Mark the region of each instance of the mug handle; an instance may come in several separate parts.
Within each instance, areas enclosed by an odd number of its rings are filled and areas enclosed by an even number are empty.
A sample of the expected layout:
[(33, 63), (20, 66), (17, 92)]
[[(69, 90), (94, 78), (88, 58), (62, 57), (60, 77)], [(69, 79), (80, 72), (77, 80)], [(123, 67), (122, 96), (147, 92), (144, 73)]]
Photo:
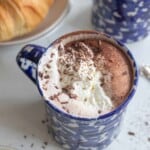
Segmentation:
[(30, 44), (25, 46), (24, 46), (18, 54), (16, 58), (17, 63), (20, 68), (33, 82), (34, 83), (36, 84), (36, 77), (37, 71), (37, 67), (39, 60), (43, 54), (46, 50), (46, 48), (39, 46)]

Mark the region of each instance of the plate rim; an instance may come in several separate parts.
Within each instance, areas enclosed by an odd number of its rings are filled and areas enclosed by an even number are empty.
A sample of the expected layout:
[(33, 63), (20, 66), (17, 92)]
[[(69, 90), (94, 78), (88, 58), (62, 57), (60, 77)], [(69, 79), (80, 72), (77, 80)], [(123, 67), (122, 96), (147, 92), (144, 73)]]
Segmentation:
[(32, 36), (32, 35), (28, 37), (23, 38), (25, 39), (11, 41), (1, 42), (0, 41), (0, 46), (4, 46), (17, 45), (29, 42), (29, 41), (33, 41), (39, 39), (43, 36), (45, 36), (50, 32), (52, 32), (52, 30), (59, 26), (60, 26), (63, 21), (65, 17), (68, 13), (70, 9), (70, 4), (69, 0), (63, 0), (66, 1), (65, 7), (63, 11), (62, 9), (62, 13), (52, 24), (51, 26), (50, 24), (50, 27), (43, 29), (44, 30), (39, 33), (37, 33)]

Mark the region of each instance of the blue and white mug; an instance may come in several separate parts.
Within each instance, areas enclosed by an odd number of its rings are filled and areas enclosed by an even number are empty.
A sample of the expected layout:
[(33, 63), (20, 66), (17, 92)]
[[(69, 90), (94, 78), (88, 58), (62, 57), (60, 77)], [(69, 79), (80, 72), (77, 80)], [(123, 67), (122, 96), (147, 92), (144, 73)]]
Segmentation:
[[(42, 97), (43, 97), (46, 107), (47, 116), (48, 120), (48, 128), (52, 133), (55, 139), (63, 148), (71, 150), (101, 150), (106, 147), (116, 138), (120, 131), (120, 128), (124, 114), (126, 110), (128, 104), (132, 98), (135, 92), (137, 85), (138, 76), (137, 71), (137, 67), (134, 59), (132, 55), (128, 49), (120, 42), (115, 40), (111, 37), (103, 33), (94, 31), (78, 31), (71, 33), (67, 34), (61, 37), (52, 43), (49, 47), (45, 48), (40, 46), (34, 45), (26, 45), (18, 54), (17, 58), (17, 62), (22, 71), (35, 83), (39, 90)], [(95, 38), (106, 39), (106, 40), (120, 48), (129, 59), (130, 62), (133, 69), (133, 84), (130, 92), (127, 98), (123, 101), (124, 102), (113, 111), (95, 118), (90, 118), (76, 117), (70, 114), (64, 112), (60, 110), (55, 106), (48, 100), (43, 96), (43, 90), (40, 88), (37, 73), (38, 75), (38, 69), (41, 63), (41, 59), (43, 55), (48, 55), (47, 50), (53, 47), (57, 44), (63, 43), (67, 43), (71, 41), (76, 40), (91, 38)]]
[(147, 36), (150, 32), (150, 0), (94, 0), (93, 2), (92, 15), (92, 23), (95, 29), (99, 31), (100, 30), (110, 35), (111, 35), (118, 40), (120, 40), (127, 43), (138, 41), (142, 39)]

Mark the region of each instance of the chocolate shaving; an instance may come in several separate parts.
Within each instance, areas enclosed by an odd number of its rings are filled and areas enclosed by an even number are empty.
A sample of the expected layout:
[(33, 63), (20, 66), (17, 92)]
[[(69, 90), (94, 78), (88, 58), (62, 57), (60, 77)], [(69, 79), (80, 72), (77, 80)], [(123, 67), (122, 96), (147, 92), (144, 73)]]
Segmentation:
[(135, 136), (135, 133), (130, 131), (129, 130), (128, 135)]
[(59, 96), (59, 95), (63, 94), (60, 92), (59, 91), (56, 95), (58, 98)]
[(48, 80), (44, 83), (46, 84), (50, 81)]
[(63, 49), (64, 51), (64, 45), (62, 43), (58, 46), (58, 50), (62, 51)]
[(56, 89), (60, 89), (56, 86), (55, 87)]
[(98, 54), (99, 52), (99, 48), (92, 46), (90, 47), (95, 54)]
[(93, 58), (94, 57), (93, 52), (90, 48), (91, 47), (89, 47), (85, 44), (83, 42), (79, 42), (78, 44), (81, 49), (85, 51), (85, 54), (91, 58)]
[(125, 71), (121, 74), (123, 75), (127, 75), (127, 71)]
[(45, 66), (48, 68), (52, 67), (48, 64)]
[(32, 149), (34, 145), (34, 144), (33, 142), (30, 146)]
[(65, 109), (67, 108), (63, 106), (62, 109), (66, 110)]
[(54, 98), (59, 101), (59, 97), (57, 97), (61, 94), (59, 93), (57, 94), (56, 95), (55, 93)]
[(50, 96), (49, 98), (50, 100), (54, 100), (55, 99), (54, 96)]
[(51, 101), (52, 100), (58, 100), (59, 101), (58, 95), (59, 97), (60, 93), (56, 94), (54, 94), (54, 95), (49, 97)]
[(64, 87), (62, 88), (63, 92), (67, 93), (68, 92), (68, 88)]
[(88, 76), (86, 77), (90, 80), (93, 78)]
[(47, 91), (47, 87), (43, 87), (43, 89)]
[(69, 64), (66, 64), (66, 68), (69, 68)]
[(65, 70), (64, 69), (63, 74), (68, 74), (68, 72), (69, 71)]
[(77, 97), (77, 95), (70, 93), (69, 96), (71, 98), (76, 99)]
[(58, 69), (59, 74), (61, 74), (61, 71)]
[(45, 75), (44, 77), (45, 79), (49, 79), (51, 77), (49, 75)]
[(112, 59), (108, 59), (109, 62), (112, 63), (113, 63), (113, 60)]
[(42, 78), (43, 77), (43, 73), (41, 72), (39, 72), (39, 77)]
[(98, 110), (98, 114), (101, 114), (103, 112), (100, 110)]
[(100, 86), (103, 87), (104, 86), (104, 82), (100, 83)]
[(145, 125), (148, 126), (150, 124), (147, 122), (145, 122)]
[(48, 62), (51, 63), (53, 61), (51, 60)]
[(68, 93), (70, 89), (71, 90), (75, 88), (69, 85), (68, 85), (62, 88), (63, 92)]
[(71, 52), (75, 50), (71, 47), (67, 47), (67, 52)]
[(28, 136), (24, 135), (24, 139), (28, 138), (26, 137)]
[(58, 60), (60, 64), (64, 64), (64, 60), (60, 58), (58, 59), (60, 60)]
[(78, 71), (78, 66), (73, 66), (74, 71), (78, 72), (76, 71)]
[(60, 103), (62, 104), (67, 104), (69, 102), (67, 101), (63, 102)]
[(52, 52), (50, 57), (52, 58), (55, 54), (53, 53)]
[(85, 98), (84, 100), (86, 103), (87, 99), (87, 98)]

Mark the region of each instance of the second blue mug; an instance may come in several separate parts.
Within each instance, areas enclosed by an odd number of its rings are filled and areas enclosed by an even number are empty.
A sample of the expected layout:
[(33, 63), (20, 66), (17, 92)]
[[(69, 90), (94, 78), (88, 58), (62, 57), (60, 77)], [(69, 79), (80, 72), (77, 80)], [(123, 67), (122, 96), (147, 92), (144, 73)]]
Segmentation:
[(93, 1), (92, 18), (92, 23), (95, 29), (99, 31), (100, 30), (110, 35), (111, 35), (118, 40), (128, 43), (138, 41), (142, 39), (147, 36), (150, 32), (150, 0), (95, 0)]

